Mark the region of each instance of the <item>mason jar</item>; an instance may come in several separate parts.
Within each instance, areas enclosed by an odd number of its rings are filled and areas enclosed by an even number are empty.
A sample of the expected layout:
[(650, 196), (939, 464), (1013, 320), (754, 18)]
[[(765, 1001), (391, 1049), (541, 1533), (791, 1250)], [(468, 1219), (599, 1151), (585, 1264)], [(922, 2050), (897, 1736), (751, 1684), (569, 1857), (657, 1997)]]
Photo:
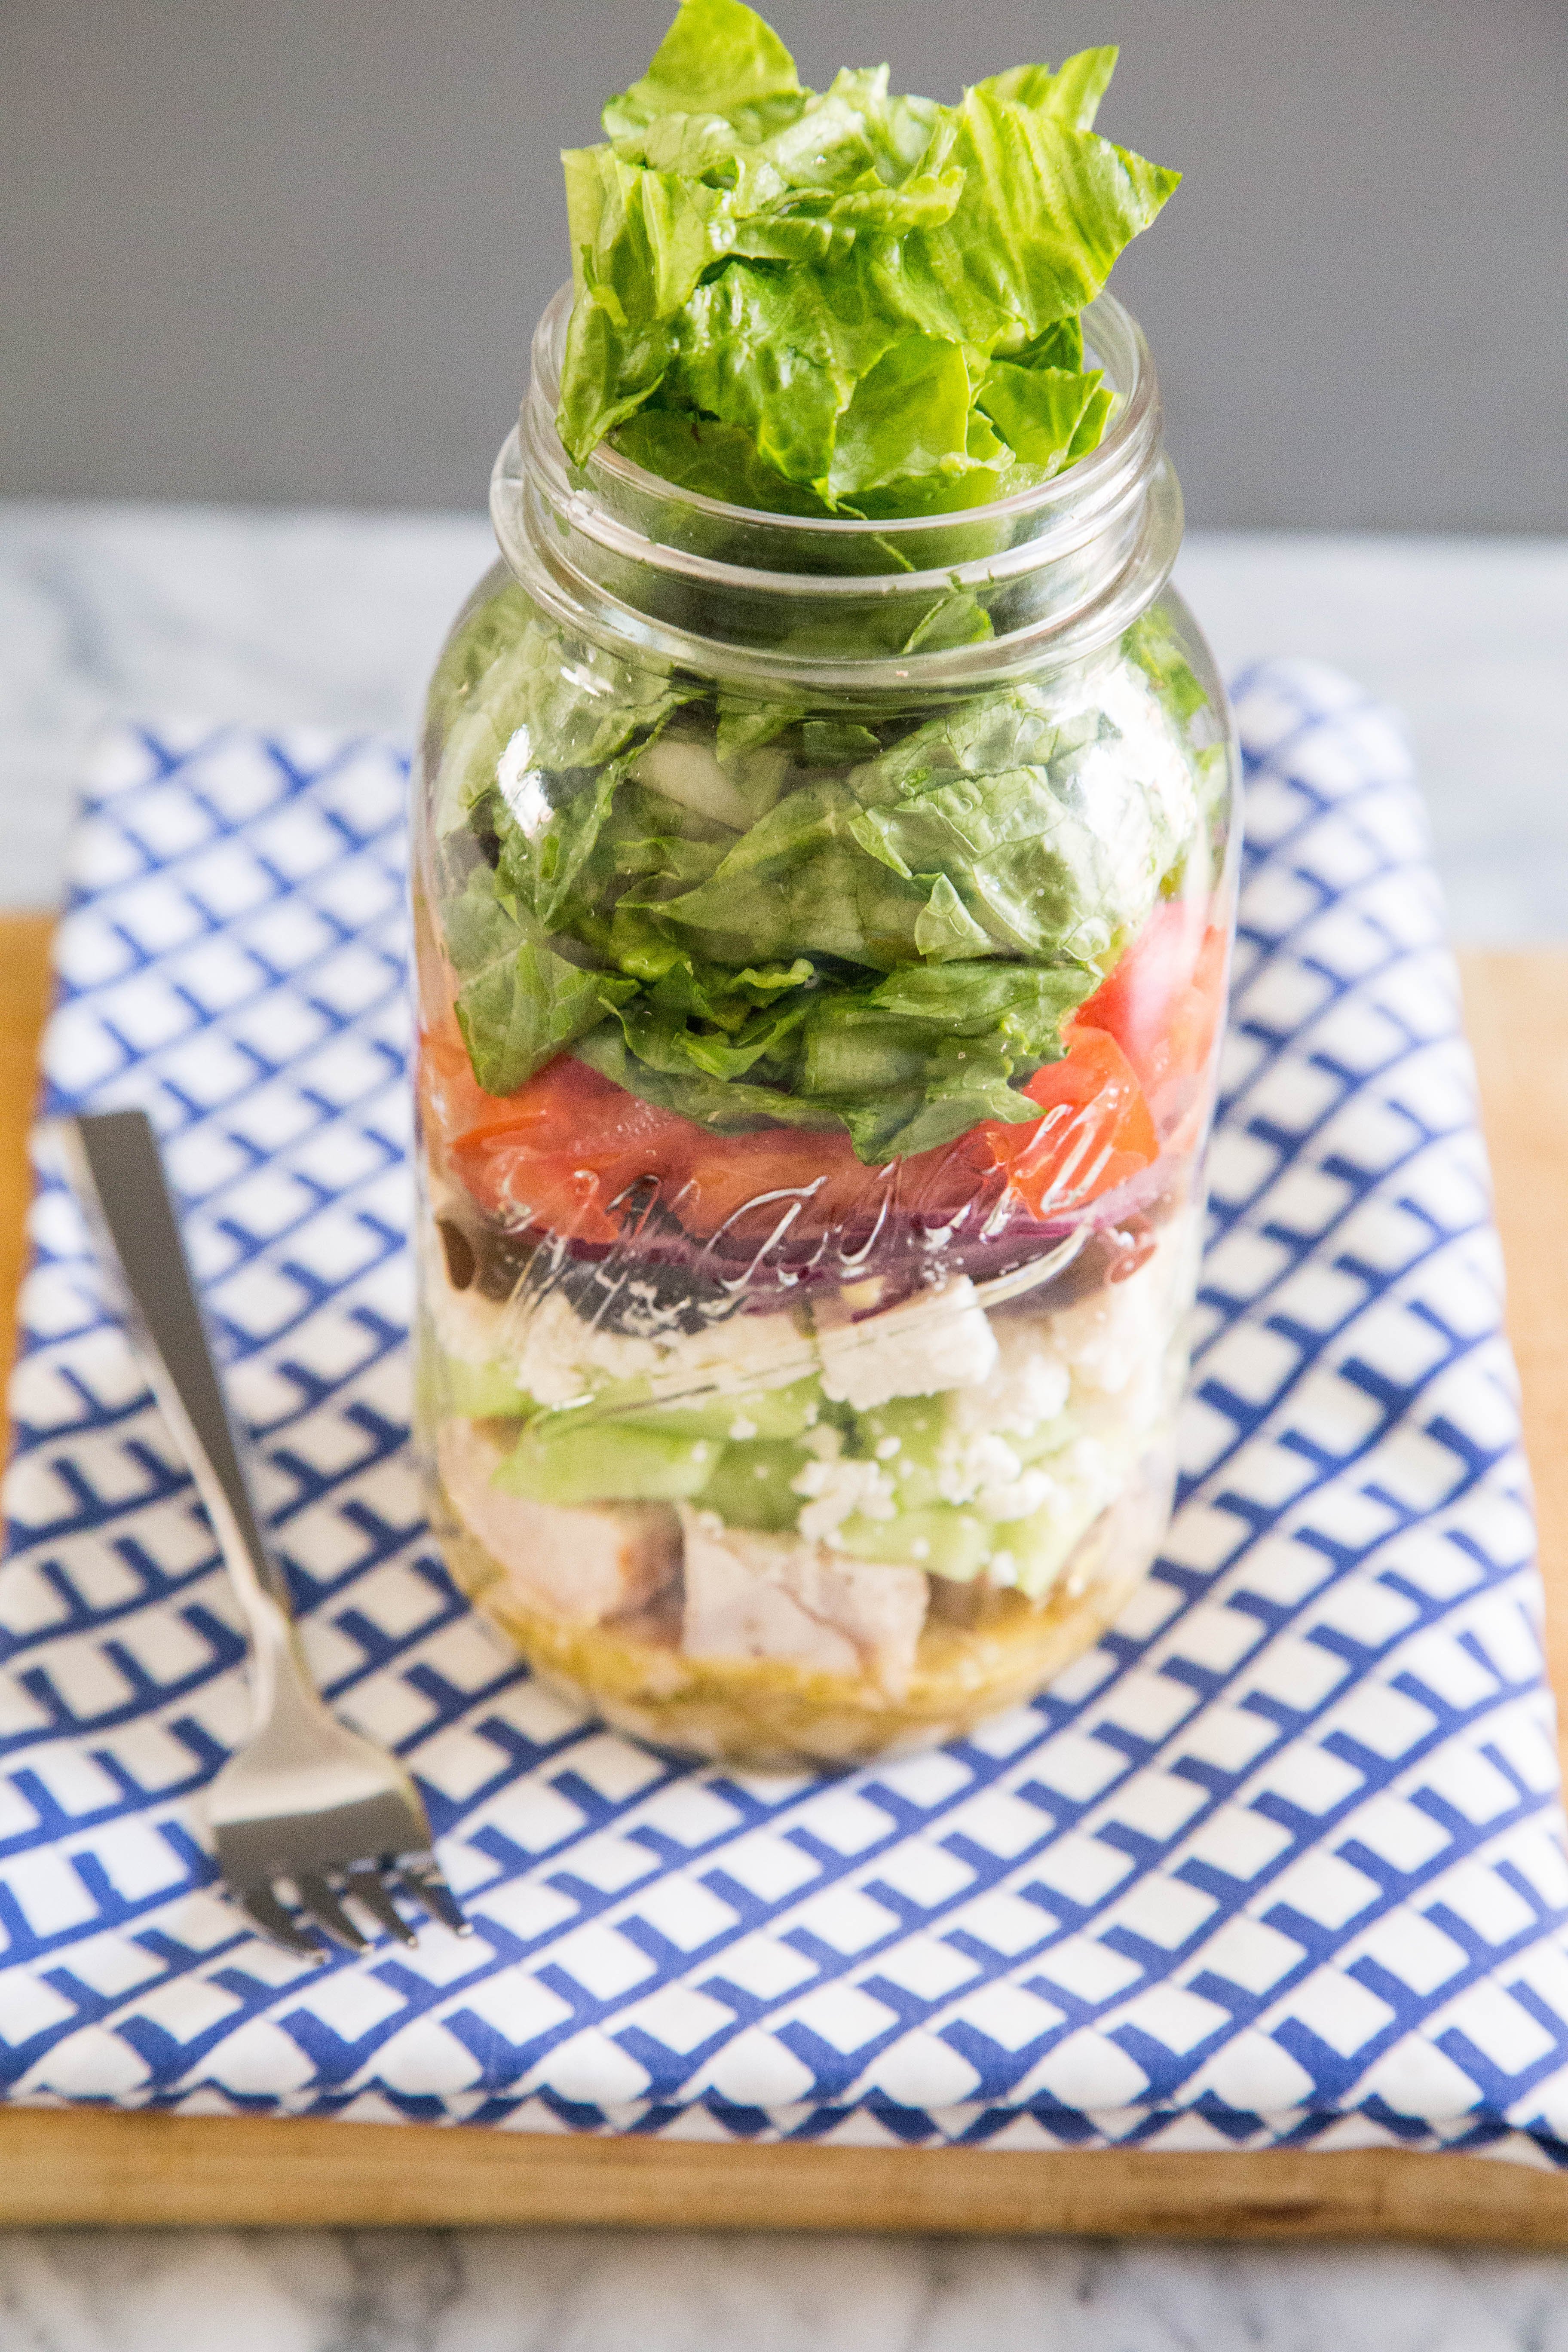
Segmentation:
[(658, 1748), (764, 1768), (851, 1762), (950, 1738), (1037, 1692), (1112, 1621), (1155, 1557), (1168, 1517), (1234, 905), (1238, 763), (1213, 658), (1168, 577), (1182, 530), (1152, 363), (1136, 322), (1102, 295), (1084, 324), (1116, 404), (1100, 446), (1045, 484), (984, 508), (881, 522), (742, 509), (646, 473), (605, 443), (579, 470), (553, 426), (569, 289), (537, 330), (529, 395), (491, 482), (500, 560), (461, 612), (433, 678), (413, 801), (420, 1133), (418, 1413), (433, 1524), (454, 1576), (543, 1678)]

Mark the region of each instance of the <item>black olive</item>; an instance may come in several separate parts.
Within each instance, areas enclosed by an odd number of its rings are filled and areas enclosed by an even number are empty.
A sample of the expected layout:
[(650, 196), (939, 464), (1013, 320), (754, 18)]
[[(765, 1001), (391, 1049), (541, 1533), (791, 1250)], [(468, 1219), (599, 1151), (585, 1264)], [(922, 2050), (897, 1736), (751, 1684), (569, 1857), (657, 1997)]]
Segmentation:
[(477, 1267), (476, 1255), (471, 1242), (459, 1225), (450, 1219), (443, 1217), (437, 1220), (437, 1229), (443, 1246), (448, 1277), (453, 1288), (459, 1292), (467, 1290), (473, 1281)]

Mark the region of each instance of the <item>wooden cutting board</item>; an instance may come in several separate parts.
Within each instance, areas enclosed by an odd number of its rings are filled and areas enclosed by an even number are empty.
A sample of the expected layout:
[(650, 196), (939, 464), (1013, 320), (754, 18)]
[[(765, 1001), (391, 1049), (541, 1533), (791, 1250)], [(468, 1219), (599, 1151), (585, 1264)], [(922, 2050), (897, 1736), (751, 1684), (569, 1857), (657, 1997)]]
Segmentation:
[[(0, 2224), (393, 2225), (587, 2223), (691, 2228), (847, 2230), (894, 2232), (1149, 2234), (1212, 2238), (1394, 2238), (1533, 2247), (1568, 2246), (1568, 2177), (1493, 2161), (1395, 2151), (1190, 2155), (1115, 2150), (1079, 2154), (763, 2147), (254, 2118), (184, 2118), (77, 2109), (0, 2111)], [(1552, 1678), (1561, 1697), (1568, 1685), (1568, 950), (1464, 957), (1464, 980), (1510, 1286), (1510, 1328), (1523, 1384), (1526, 1434), (1536, 1479)], [(0, 1348), (8, 1362), (28, 1188), (26, 1151), (37, 1034), (47, 998), (47, 919), (0, 917)]]

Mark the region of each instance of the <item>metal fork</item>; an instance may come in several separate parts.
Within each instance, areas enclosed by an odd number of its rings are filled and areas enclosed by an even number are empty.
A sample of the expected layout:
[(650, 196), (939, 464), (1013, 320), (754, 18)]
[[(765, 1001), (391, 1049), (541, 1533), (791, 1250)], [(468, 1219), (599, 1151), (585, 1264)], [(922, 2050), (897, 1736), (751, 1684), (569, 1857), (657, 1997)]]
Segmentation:
[(413, 1780), (392, 1757), (341, 1723), (320, 1698), (302, 1655), (283, 1576), (263, 1539), (184, 1254), (155, 1138), (144, 1113), (126, 1111), (61, 1120), (58, 1129), (82, 1204), (123, 1278), (125, 1322), (203, 1500), (250, 1635), (251, 1736), (215, 1779), (205, 1801), (225, 1885), (263, 1935), (296, 1952), (324, 1959), (324, 1948), (296, 1922), (277, 1885), (290, 1881), (303, 1910), (331, 1941), (358, 1952), (369, 1943), (344, 1904), (353, 1900), (383, 1929), (408, 1946), (417, 1937), (393, 1898), (395, 1886), (458, 1935), (471, 1931), (434, 1859), (427, 1816)]

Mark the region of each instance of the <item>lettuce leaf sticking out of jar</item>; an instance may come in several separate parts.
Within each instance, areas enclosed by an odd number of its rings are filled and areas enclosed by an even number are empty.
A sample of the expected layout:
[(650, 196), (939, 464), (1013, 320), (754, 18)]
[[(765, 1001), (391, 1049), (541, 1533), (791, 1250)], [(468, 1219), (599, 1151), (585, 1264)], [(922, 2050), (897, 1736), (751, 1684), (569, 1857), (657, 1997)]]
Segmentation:
[(605, 142), (564, 155), (575, 290), (557, 420), (563, 444), (580, 464), (605, 436), (650, 471), (742, 507), (886, 517), (960, 510), (1046, 480), (1097, 445), (1111, 410), (1099, 371), (1086, 368), (1078, 320), (1127, 244), (1152, 223), (1180, 177), (1105, 141), (1091, 127), (1117, 52), (1090, 49), (1058, 69), (1027, 65), (979, 82), (954, 107), (889, 92), (887, 68), (842, 70), (826, 93), (806, 89), (778, 36), (739, 0), (685, 0), (647, 75), (604, 110)]

